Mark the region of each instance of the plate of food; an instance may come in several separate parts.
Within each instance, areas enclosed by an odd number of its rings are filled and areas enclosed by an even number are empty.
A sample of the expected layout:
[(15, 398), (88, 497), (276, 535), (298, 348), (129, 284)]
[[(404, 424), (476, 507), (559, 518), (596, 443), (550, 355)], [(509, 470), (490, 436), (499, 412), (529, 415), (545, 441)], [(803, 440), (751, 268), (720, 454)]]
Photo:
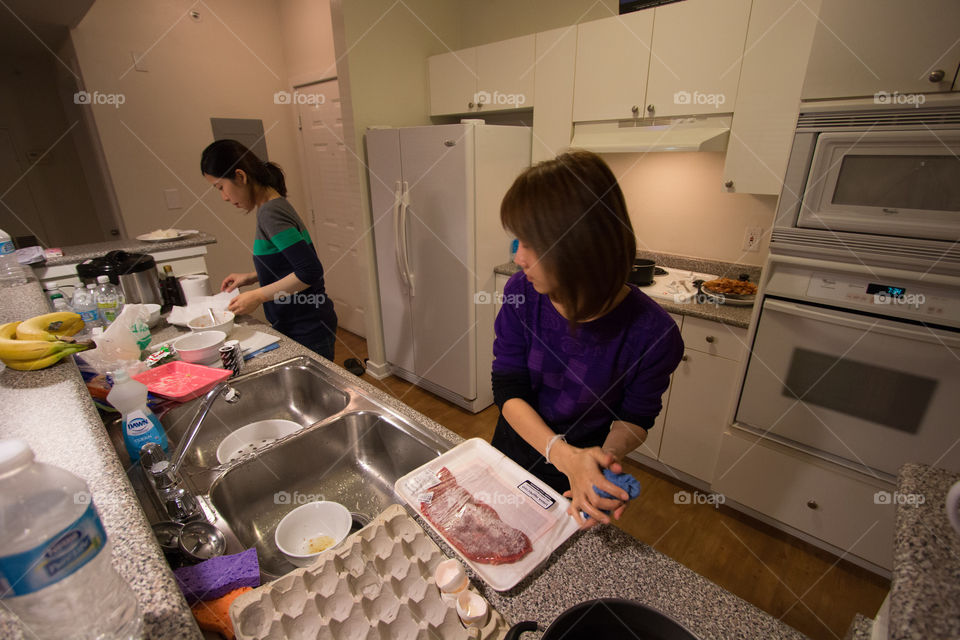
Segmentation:
[(701, 283), (701, 290), (710, 302), (734, 306), (749, 306), (754, 304), (757, 291), (757, 284), (744, 280), (736, 280), (729, 278), (718, 278)]
[(135, 239), (146, 242), (162, 242), (171, 241), (198, 234), (199, 230), (181, 230), (172, 228), (166, 229), (157, 229), (148, 233), (137, 236)]
[(540, 565), (579, 527), (567, 511), (570, 502), (482, 439), (472, 438), (395, 481), (395, 490), (460, 557), (488, 584), (497, 591), (509, 590)]

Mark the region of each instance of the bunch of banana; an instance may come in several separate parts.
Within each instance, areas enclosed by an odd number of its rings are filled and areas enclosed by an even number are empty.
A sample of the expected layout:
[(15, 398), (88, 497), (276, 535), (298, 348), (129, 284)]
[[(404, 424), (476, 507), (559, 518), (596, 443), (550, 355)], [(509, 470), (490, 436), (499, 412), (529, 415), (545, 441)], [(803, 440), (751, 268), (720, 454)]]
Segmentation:
[(52, 365), (68, 355), (86, 350), (94, 345), (88, 342), (79, 343), (68, 338), (83, 329), (84, 323), (78, 314), (67, 312), (57, 312), (38, 316), (24, 322), (12, 322), (0, 325), (0, 359), (11, 369), (28, 371), (42, 369)]

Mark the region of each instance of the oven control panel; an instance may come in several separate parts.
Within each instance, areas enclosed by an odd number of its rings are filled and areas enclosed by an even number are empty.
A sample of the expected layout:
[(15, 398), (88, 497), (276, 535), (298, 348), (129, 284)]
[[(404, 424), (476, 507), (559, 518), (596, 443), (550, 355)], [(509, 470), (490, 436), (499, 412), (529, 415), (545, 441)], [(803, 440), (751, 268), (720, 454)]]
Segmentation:
[(881, 277), (863, 276), (831, 272), (812, 272), (805, 292), (807, 297), (859, 308), (872, 312), (911, 318), (917, 320), (953, 325), (960, 322), (960, 296), (948, 294), (946, 287), (913, 282), (888, 280)]

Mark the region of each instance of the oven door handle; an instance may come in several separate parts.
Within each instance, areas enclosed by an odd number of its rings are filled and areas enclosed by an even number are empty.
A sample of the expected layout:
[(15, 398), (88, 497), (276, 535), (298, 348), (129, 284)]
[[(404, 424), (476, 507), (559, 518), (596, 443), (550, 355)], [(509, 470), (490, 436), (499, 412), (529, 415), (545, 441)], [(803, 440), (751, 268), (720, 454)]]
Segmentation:
[(775, 311), (811, 320), (827, 322), (849, 328), (857, 328), (901, 338), (911, 339), (952, 348), (960, 348), (960, 337), (946, 331), (936, 329), (919, 327), (900, 322), (879, 318), (872, 322), (854, 314), (817, 308), (801, 303), (768, 299), (763, 302), (763, 310)]

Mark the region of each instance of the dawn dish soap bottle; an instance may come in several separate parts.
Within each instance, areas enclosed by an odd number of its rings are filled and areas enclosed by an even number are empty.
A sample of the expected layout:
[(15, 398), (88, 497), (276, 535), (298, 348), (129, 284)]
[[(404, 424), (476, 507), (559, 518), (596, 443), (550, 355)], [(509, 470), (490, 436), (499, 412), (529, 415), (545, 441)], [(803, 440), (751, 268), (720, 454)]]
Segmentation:
[(113, 373), (114, 384), (107, 396), (107, 401), (122, 414), (122, 424), (124, 443), (132, 463), (139, 460), (140, 450), (143, 445), (152, 442), (160, 445), (164, 452), (168, 452), (169, 446), (166, 434), (159, 420), (147, 406), (147, 386), (130, 378), (127, 372), (121, 369)]

